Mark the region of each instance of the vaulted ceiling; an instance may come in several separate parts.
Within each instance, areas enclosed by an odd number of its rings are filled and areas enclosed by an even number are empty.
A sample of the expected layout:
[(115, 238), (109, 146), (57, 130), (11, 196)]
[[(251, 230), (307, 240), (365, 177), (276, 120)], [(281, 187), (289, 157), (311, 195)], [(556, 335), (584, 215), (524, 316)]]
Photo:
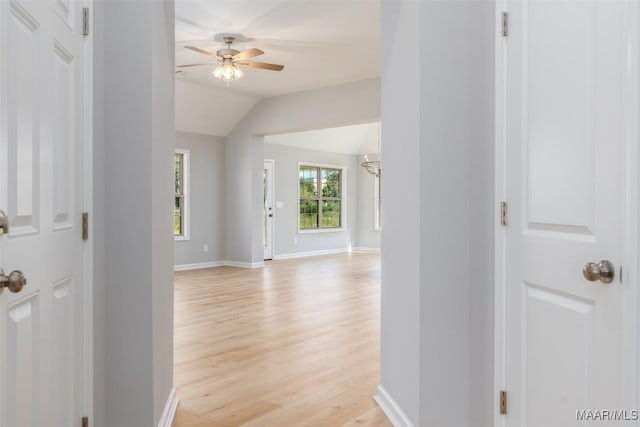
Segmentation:
[[(215, 65), (185, 68), (177, 75), (176, 98), (181, 88), (188, 87), (207, 92), (217, 105), (228, 106), (225, 119), (217, 127), (219, 136), (225, 136), (233, 125), (261, 98), (286, 94), (355, 81), (380, 77), (380, 0), (176, 0), (176, 65), (208, 62), (209, 58), (187, 49), (183, 46), (193, 46), (214, 52), (223, 47), (223, 43), (213, 40), (217, 33), (240, 33), (246, 40), (233, 46), (239, 50), (256, 47), (266, 52), (254, 60), (282, 64), (286, 67), (280, 72), (243, 67), (244, 77), (234, 81), (229, 89), (211, 75)], [(177, 111), (178, 128), (183, 121)], [(187, 110), (195, 108), (184, 104)]]

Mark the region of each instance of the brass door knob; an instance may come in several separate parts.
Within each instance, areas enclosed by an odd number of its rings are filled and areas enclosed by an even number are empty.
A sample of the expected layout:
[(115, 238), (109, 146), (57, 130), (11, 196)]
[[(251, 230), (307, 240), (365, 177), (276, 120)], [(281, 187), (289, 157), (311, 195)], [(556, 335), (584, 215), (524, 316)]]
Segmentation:
[(4, 270), (0, 268), (0, 294), (6, 286), (11, 292), (16, 293), (20, 292), (25, 285), (26, 287), (27, 281), (22, 272), (18, 270), (13, 271), (7, 276), (5, 275)]
[(599, 280), (604, 283), (610, 283), (613, 281), (615, 274), (615, 267), (609, 260), (603, 260), (598, 263), (589, 262), (584, 265), (583, 270), (583, 274), (586, 279), (590, 281), (595, 281)]

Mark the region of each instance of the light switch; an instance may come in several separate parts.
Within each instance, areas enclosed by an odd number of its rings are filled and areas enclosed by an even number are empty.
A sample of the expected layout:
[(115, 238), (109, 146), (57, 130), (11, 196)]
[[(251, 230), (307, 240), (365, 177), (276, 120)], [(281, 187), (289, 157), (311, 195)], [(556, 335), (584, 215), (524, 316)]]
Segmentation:
[(276, 208), (282, 208), (284, 207), (284, 203), (281, 201), (277, 201), (276, 204)]

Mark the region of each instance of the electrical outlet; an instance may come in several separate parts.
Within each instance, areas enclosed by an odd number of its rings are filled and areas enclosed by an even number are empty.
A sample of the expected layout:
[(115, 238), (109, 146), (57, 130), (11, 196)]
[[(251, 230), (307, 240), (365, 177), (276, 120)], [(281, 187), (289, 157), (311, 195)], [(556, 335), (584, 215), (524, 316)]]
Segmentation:
[(294, 245), (297, 245), (298, 244), (298, 240), (297, 237), (294, 237), (293, 240)]
[(204, 244), (203, 248), (204, 252), (208, 252), (209, 248), (208, 244)]

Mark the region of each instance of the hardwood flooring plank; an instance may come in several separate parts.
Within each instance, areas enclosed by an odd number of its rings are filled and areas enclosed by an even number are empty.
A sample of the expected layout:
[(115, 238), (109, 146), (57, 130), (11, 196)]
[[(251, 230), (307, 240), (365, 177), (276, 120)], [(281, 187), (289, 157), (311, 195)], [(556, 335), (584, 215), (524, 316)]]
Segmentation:
[(246, 269), (225, 267), (179, 272), (175, 274), (175, 381), (180, 403), (172, 427), (299, 426), (359, 426), (390, 427), (390, 423), (372, 398), (379, 380), (380, 255), (352, 253), (291, 260), (268, 262), (264, 269)]

